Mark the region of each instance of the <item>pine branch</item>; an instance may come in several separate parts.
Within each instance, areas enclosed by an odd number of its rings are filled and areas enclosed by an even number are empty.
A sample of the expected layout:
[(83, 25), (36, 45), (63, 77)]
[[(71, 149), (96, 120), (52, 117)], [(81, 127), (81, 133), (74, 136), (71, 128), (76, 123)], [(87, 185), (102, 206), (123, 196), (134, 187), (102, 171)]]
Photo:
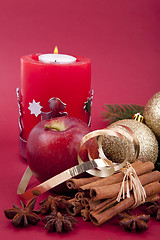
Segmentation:
[(105, 108), (104, 106), (105, 111), (106, 112), (102, 113), (102, 117), (104, 120), (109, 122), (109, 124), (110, 124), (116, 121), (124, 119), (130, 119), (132, 118), (134, 114), (139, 113), (143, 114), (144, 108), (144, 106), (133, 104), (124, 104), (120, 105), (116, 104), (108, 105), (110, 104), (105, 104)]

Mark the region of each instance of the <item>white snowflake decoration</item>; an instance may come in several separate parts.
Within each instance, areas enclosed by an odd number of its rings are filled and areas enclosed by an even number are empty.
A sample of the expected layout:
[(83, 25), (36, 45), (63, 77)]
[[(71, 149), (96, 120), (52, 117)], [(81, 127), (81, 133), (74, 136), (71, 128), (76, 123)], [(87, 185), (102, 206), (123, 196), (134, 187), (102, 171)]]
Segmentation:
[(33, 114), (37, 117), (40, 113), (41, 115), (41, 109), (43, 108), (40, 104), (40, 102), (36, 102), (33, 98), (33, 102), (31, 104), (29, 101), (29, 107), (28, 108), (31, 112), (31, 114)]

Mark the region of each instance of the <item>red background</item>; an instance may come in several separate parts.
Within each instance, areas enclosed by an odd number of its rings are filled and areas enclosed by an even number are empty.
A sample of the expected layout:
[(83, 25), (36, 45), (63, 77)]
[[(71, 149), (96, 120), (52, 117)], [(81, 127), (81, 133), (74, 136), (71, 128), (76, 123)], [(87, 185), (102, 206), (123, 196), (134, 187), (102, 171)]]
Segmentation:
[(1, 196), (0, 200), (1, 204), (0, 217), (0, 231), (2, 239), (46, 239), (53, 238), (78, 239), (92, 237), (92, 239), (118, 239), (120, 235), (125, 239), (140, 239), (144, 237), (147, 239), (158, 239), (159, 227), (159, 223), (152, 220), (148, 231), (139, 235), (129, 234), (123, 231), (117, 224), (114, 227), (114, 221), (109, 222), (98, 228), (89, 223), (85, 223), (79, 218), (80, 223), (73, 232), (65, 235), (49, 234), (39, 227), (18, 230), (13, 228), (10, 222), (4, 216), (3, 209), (11, 207), (14, 201), (17, 205), (19, 200), (16, 194), (17, 186), (24, 171), (27, 165), (19, 156), (18, 141), (18, 113), (15, 89), (20, 85), (20, 57), (27, 54), (40, 52), (45, 53), (53, 51), (55, 45), (59, 46), (59, 52), (72, 55), (83, 56), (91, 58), (92, 64), (92, 87), (95, 91), (92, 112), (92, 129), (104, 128), (105, 124), (100, 117), (105, 103), (110, 104), (115, 103), (119, 104), (126, 103), (132, 103), (145, 105), (151, 96), (160, 90), (160, 85), (159, 81), (160, 73), (160, 69), (159, 65), (160, 59), (160, 1), (158, 0), (89, 0), (48, 0), (44, 1), (36, 0), (27, 0), (19, 1), (7, 0), (0, 3), (0, 13), (0, 108), (1, 112), (0, 127), (0, 159), (1, 165), (0, 182), (1, 188), (0, 192)]

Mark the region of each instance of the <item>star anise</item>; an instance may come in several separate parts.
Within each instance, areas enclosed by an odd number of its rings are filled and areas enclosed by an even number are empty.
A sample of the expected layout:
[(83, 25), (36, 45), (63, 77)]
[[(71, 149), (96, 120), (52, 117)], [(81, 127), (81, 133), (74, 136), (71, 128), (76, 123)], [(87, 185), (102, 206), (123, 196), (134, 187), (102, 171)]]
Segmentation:
[(39, 222), (41, 218), (38, 216), (39, 212), (40, 211), (33, 210), (35, 206), (36, 200), (36, 198), (34, 198), (30, 200), (26, 205), (20, 199), (20, 203), (22, 207), (22, 208), (19, 207), (14, 204), (12, 208), (4, 210), (5, 215), (8, 219), (12, 219), (12, 223), (15, 227), (22, 226), (28, 226), (26, 225), (31, 224), (35, 225)]
[(48, 198), (39, 203), (41, 205), (40, 210), (41, 214), (47, 214), (51, 212), (57, 213), (59, 210), (63, 210), (66, 209), (67, 206), (70, 206), (70, 202), (68, 201), (70, 198), (71, 197), (63, 196), (57, 196), (53, 197), (49, 195)]
[(79, 222), (73, 217), (71, 216), (66, 215), (68, 214), (63, 215), (59, 212), (56, 213), (52, 212), (51, 214), (45, 217), (42, 221), (44, 222), (45, 226), (44, 228), (51, 232), (55, 231), (59, 233), (64, 232), (72, 231), (74, 226)]
[(119, 222), (122, 227), (127, 231), (136, 232), (146, 231), (148, 228), (148, 223), (147, 225), (148, 221), (149, 223), (150, 215), (143, 215), (145, 214), (139, 215), (132, 215), (129, 213), (119, 213), (118, 216), (119, 218)]
[(156, 220), (160, 221), (160, 202), (156, 201), (154, 202), (150, 202), (145, 205), (147, 205), (146, 212), (152, 216), (157, 218), (156, 219)]

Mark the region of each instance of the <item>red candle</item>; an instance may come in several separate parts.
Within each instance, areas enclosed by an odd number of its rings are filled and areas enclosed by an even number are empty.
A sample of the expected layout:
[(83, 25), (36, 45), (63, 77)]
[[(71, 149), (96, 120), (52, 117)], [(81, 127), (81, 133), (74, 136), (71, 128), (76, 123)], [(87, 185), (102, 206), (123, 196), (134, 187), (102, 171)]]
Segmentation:
[(78, 118), (88, 123), (89, 119), (89, 114), (85, 111), (84, 107), (90, 94), (91, 80), (91, 63), (89, 59), (82, 57), (76, 57), (76, 61), (73, 61), (69, 63), (49, 63), (40, 61), (39, 58), (40, 54), (33, 55), (28, 55), (21, 58), (21, 86), (20, 90), (21, 100), (21, 121), (22, 129), (21, 136), (23, 140), (27, 140), (29, 134), (31, 130), (37, 123), (41, 121), (41, 116), (40, 111), (47, 112), (51, 111), (48, 100), (54, 97), (58, 98), (67, 105), (65, 110), (69, 116), (73, 116)]

